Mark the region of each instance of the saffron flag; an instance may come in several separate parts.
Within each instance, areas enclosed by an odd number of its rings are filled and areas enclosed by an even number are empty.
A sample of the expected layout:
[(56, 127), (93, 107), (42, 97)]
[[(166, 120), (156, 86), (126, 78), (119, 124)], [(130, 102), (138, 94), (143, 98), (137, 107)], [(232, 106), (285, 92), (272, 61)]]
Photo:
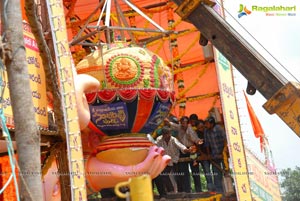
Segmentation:
[(259, 120), (256, 115), (246, 95), (244, 91), (244, 94), (246, 102), (249, 115), (252, 126), (254, 133), (254, 134), (256, 138), (260, 138), (260, 145), (261, 151), (263, 151), (264, 141), (264, 132)]

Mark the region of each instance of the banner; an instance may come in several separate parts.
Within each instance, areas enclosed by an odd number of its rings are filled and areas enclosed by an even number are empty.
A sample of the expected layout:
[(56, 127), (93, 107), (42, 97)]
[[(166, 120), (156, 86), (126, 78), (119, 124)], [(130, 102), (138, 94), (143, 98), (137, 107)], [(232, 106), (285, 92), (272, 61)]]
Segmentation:
[(250, 187), (245, 155), (244, 150), (244, 146), (241, 134), (240, 128), (235, 95), (235, 91), (233, 83), (232, 70), (230, 63), (228, 61), (218, 50), (214, 49), (215, 53), (215, 58), (218, 78), (221, 98), (224, 121), (226, 132), (229, 151), (232, 163), (232, 175), (234, 179), (235, 183), (236, 193), (238, 200), (244, 201), (247, 200), (251, 200), (251, 191)]
[(280, 188), (280, 186), (278, 180), (278, 174), (274, 171), (267, 168), (258, 158), (247, 149), (245, 149), (246, 151), (247, 161), (249, 173), (250, 185), (252, 190), (252, 194), (256, 201), (281, 201)]
[[(44, 128), (48, 128), (48, 117), (47, 104), (46, 87), (46, 83), (44, 70), (42, 65), (42, 61), (39, 55), (39, 51), (34, 37), (32, 33), (29, 24), (23, 20), (23, 27), (24, 41), (26, 49), (26, 57), (28, 65), (28, 74), (30, 83), (32, 98), (34, 106), (35, 116), (36, 121), (39, 126)], [(10, 97), (9, 92), (9, 88), (7, 76), (6, 74), (2, 87), (6, 87), (4, 93), (3, 98), (3, 102), (4, 114), (7, 120), (7, 125), (12, 128), (14, 125), (12, 110)]]
[(128, 116), (127, 107), (125, 102), (116, 102), (118, 103), (113, 103), (101, 105), (89, 105), (91, 113), (91, 119), (94, 124), (99, 128), (103, 130), (111, 130), (128, 129)]
[(152, 133), (163, 121), (164, 117), (166, 117), (169, 112), (169, 111), (171, 107), (171, 103), (167, 102), (157, 102), (153, 109), (152, 114), (145, 125), (141, 131), (141, 133)]

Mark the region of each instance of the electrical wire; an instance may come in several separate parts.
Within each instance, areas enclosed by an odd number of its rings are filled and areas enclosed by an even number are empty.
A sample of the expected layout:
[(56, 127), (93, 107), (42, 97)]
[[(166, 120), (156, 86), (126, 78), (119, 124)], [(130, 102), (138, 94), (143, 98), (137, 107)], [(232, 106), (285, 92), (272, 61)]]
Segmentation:
[[(3, 112), (2, 104), (1, 103), (0, 113), (1, 122), (3, 137), (4, 135), (7, 145), (7, 149), (9, 157), (12, 173), (10, 177), (6, 183), (3, 187), (0, 192), (0, 194), (4, 191), (11, 181), (12, 177), (14, 180), (14, 185), (15, 187), (17, 200), (20, 201), (18, 185), (17, 181), (17, 177), (15, 171), (16, 160), (14, 154), (14, 150), (12, 142), (8, 129), (6, 125), (6, 119)], [(1, 84), (0, 86), (2, 86), (2, 81), (3, 83), (2, 77), (4, 77), (4, 68), (2, 68), (3, 66), (1, 59), (0, 61), (1, 71), (2, 71), (0, 79)], [(1, 87), (1, 101), (2, 103), (4, 91), (4, 86), (3, 89)]]
[(0, 193), (1, 195), (10, 183), (13, 177), (12, 173), (9, 178), (6, 182), (4, 186), (0, 189)]
[(15, 167), (16, 161), (14, 155), (13, 147), (11, 138), (5, 123), (6, 122), (5, 117), (3, 113), (2, 107), (0, 110), (0, 115), (2, 127), (3, 134), (6, 140), (7, 144), (8, 153), (11, 167), (12, 173), (10, 177), (6, 183), (3, 187), (0, 192), (0, 194), (4, 191), (11, 181), (12, 177), (14, 180), (14, 185), (15, 187), (17, 200), (20, 201), (19, 192), (18, 186), (17, 179), (15, 171)]
[[(2, 194), (6, 188), (7, 188), (11, 181), (14, 177), (14, 176), (15, 175), (11, 174), (9, 178), (4, 185), (0, 190), (0, 194)], [(3, 136), (4, 136), (6, 140), (8, 152), (9, 154), (12, 152), (10, 152), (12, 145), (11, 147), (11, 142), (10, 140), (6, 138), (7, 137), (7, 133), (3, 134)], [(3, 132), (4, 132), (3, 125), (3, 120), (5, 123), (5, 121), (2, 116), (3, 116), (3, 111), (1, 107), (0, 113)], [(12, 173), (14, 173), (15, 171), (15, 166), (13, 165), (12, 169)], [(2, 79), (0, 77), (1, 81), (0, 81), (2, 84)], [(4, 95), (0, 96), (3, 97), (3, 96)], [(3, 90), (2, 93), (3, 95)]]

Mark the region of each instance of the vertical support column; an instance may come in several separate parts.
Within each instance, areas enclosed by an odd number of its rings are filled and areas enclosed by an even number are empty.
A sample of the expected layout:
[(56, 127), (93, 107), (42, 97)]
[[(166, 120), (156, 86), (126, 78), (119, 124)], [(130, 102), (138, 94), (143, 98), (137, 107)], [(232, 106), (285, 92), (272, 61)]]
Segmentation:
[(239, 118), (237, 109), (235, 91), (233, 83), (232, 67), (228, 60), (217, 50), (215, 48), (215, 59), (219, 85), (220, 91), (220, 95), (222, 104), (222, 108), (224, 116), (224, 123), (226, 131), (227, 140), (229, 151), (230, 156), (232, 164), (232, 175), (235, 181), (235, 185), (236, 193), (238, 200), (242, 201), (251, 199), (251, 191), (247, 166), (242, 135), (241, 132)]
[[(181, 61), (179, 57), (179, 51), (178, 47), (177, 38), (175, 34), (173, 32), (171, 35), (171, 41), (172, 55), (174, 59), (173, 63), (174, 67), (174, 70), (179, 69), (181, 65)], [(184, 91), (185, 87), (184, 83), (183, 74), (184, 73), (180, 72), (176, 74), (174, 78), (174, 81), (177, 82), (178, 90), (178, 94), (181, 94), (182, 91)], [(174, 23), (175, 22), (173, 13), (174, 13), (173, 9), (174, 8), (170, 7), (168, 9), (168, 26), (169, 30), (175, 30)], [(179, 117), (181, 117), (185, 115), (186, 101), (183, 101), (179, 103)], [(177, 97), (180, 98), (184, 98), (185, 95), (181, 95), (183, 96)]]
[(53, 39), (58, 71), (59, 71), (58, 76), (61, 82), (60, 88), (62, 93), (62, 102), (64, 110), (64, 118), (66, 127), (66, 131), (67, 135), (66, 138), (67, 142), (68, 158), (70, 174), (71, 187), (71, 194), (72, 200), (86, 200), (87, 196), (86, 194), (84, 162), (83, 158), (81, 136), (78, 120), (78, 114), (76, 104), (75, 90), (73, 77), (72, 60), (70, 50), (68, 45), (67, 36), (66, 25), (62, 1), (58, 0), (48, 0), (47, 4)]

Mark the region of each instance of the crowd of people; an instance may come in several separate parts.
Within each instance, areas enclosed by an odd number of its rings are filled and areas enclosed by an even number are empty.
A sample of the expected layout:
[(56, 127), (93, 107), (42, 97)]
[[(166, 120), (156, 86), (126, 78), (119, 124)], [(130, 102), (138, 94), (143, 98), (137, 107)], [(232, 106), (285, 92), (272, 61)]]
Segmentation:
[[(186, 116), (181, 117), (179, 121), (174, 117), (170, 118), (166, 118), (161, 128), (157, 129), (156, 134), (157, 134), (156, 141), (157, 146), (164, 147), (165, 153), (172, 157), (168, 165), (160, 175), (153, 180), (153, 182), (157, 189), (161, 197), (165, 197), (169, 193), (175, 193), (179, 192), (192, 193), (192, 181), (194, 184), (194, 192), (202, 192), (206, 190), (213, 193), (223, 193), (222, 180), (223, 174), (229, 168), (224, 166), (224, 159), (223, 154), (227, 147), (225, 130), (222, 126), (216, 123), (214, 117), (209, 117), (205, 120), (199, 119), (196, 114), (193, 114), (188, 117)], [(206, 188), (201, 185), (200, 172), (204, 174), (206, 182)], [(203, 171), (200, 171), (201, 167)]]
[[(166, 154), (170, 156), (171, 160), (160, 175), (153, 179), (153, 188), (155, 185), (161, 198), (166, 198), (168, 194), (175, 193), (190, 193), (194, 192), (198, 193), (206, 191), (213, 193), (223, 193), (222, 180), (223, 175), (228, 171), (228, 162), (224, 154), (227, 149), (226, 135), (223, 127), (217, 123), (213, 117), (209, 117), (204, 120), (198, 118), (197, 114), (193, 114), (188, 117), (186, 116), (181, 117), (179, 121), (173, 115), (165, 119), (161, 127), (156, 130), (154, 136), (154, 142), (158, 146), (163, 148)], [(103, 189), (100, 191), (102, 198), (109, 198), (115, 196), (113, 188)], [(206, 186), (202, 186), (201, 179), (201, 174), (203, 174), (206, 181)], [(192, 182), (194, 184), (194, 188), (192, 191)]]

